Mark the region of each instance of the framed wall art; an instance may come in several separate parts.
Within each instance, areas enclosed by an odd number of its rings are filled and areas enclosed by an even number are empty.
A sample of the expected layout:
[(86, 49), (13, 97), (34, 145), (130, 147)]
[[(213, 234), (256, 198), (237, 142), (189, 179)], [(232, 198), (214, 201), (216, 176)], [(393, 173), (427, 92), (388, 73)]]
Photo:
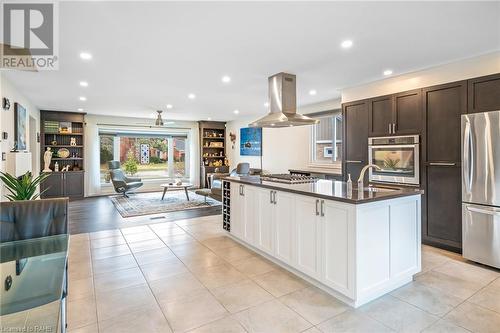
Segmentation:
[(262, 128), (240, 128), (240, 156), (262, 156)]
[(23, 106), (18, 103), (15, 103), (14, 118), (14, 134), (16, 143), (15, 148), (22, 151), (27, 149), (27, 114), (26, 110)]

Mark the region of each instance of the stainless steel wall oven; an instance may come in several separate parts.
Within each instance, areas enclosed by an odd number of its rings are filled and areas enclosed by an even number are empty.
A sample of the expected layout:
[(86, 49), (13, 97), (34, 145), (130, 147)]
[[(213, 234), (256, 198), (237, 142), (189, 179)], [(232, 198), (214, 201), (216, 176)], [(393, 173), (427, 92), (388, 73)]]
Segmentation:
[(370, 169), (369, 176), (370, 182), (379, 182), (403, 184), (416, 185), (420, 185), (420, 179), (419, 175), (420, 171), (419, 165), (420, 161), (419, 154), (419, 135), (411, 135), (409, 136), (373, 137), (368, 139), (368, 147), (369, 163), (379, 166), (381, 170)]

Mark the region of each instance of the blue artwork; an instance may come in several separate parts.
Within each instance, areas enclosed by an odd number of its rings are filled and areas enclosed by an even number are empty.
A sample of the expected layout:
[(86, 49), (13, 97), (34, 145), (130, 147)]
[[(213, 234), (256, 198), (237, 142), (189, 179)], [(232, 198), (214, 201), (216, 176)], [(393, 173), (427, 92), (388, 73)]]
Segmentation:
[(240, 156), (262, 156), (262, 128), (240, 128)]

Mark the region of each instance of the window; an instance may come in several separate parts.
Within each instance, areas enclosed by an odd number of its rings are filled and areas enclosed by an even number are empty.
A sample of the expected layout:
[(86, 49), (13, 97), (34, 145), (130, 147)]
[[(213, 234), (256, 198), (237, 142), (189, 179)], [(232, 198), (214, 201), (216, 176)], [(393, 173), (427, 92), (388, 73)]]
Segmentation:
[(106, 130), (99, 133), (100, 145), (100, 167), (101, 183), (109, 183), (108, 161), (119, 160), (123, 171), (128, 175), (142, 178), (144, 180), (189, 178), (189, 157), (187, 152), (188, 140), (188, 135), (161, 135), (153, 133), (123, 133), (110, 131)]
[(314, 164), (330, 164), (341, 161), (342, 157), (342, 116), (340, 110), (335, 110), (312, 115), (313, 117), (319, 120), (318, 124), (314, 125), (312, 132), (311, 162)]

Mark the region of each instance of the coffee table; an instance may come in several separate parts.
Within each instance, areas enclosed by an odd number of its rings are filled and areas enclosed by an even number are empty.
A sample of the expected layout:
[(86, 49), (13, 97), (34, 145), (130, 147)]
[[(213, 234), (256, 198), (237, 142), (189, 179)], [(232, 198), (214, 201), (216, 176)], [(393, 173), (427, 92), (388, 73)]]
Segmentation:
[(164, 200), (164, 197), (168, 189), (184, 189), (186, 195), (187, 201), (191, 201), (190, 200), (188, 193), (188, 188), (193, 186), (193, 184), (189, 183), (184, 183), (183, 181), (183, 183), (179, 185), (174, 183), (175, 184), (167, 184), (169, 183), (162, 184), (159, 186), (163, 187), (163, 192), (162, 199), (160, 200)]

